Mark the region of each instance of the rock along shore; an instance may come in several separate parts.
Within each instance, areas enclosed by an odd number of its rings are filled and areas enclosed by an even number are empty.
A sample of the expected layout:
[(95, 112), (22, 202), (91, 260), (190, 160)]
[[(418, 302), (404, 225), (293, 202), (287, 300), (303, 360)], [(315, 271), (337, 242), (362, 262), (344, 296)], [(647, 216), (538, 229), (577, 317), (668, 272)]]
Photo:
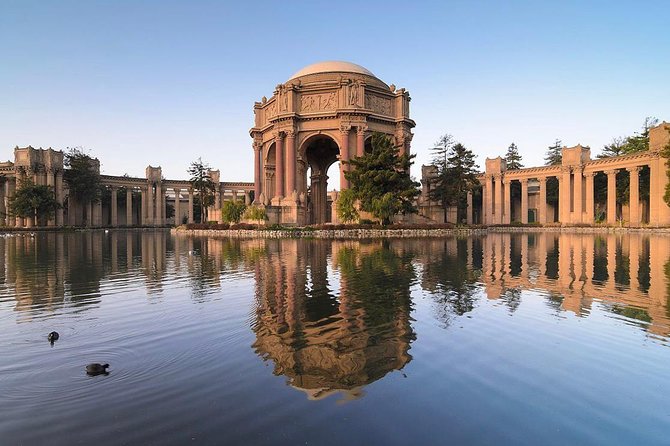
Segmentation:
[(563, 232), (568, 233), (598, 234), (609, 233), (643, 233), (665, 235), (670, 235), (670, 228), (581, 227), (544, 227), (495, 226), (491, 227), (466, 227), (431, 229), (304, 229), (300, 228), (271, 230), (267, 229), (228, 229), (227, 230), (172, 228), (171, 233), (178, 235), (218, 236), (236, 238), (307, 238), (330, 239), (357, 239), (380, 238), (412, 238), (481, 235), (492, 233), (537, 233), (548, 232), (559, 233)]

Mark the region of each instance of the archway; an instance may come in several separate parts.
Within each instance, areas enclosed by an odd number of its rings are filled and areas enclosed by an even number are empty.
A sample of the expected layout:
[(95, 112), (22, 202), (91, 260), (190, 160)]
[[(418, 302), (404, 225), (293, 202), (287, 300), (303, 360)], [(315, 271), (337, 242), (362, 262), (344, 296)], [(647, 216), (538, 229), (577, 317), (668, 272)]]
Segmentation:
[(328, 189), (328, 177), (327, 173), (330, 166), (338, 161), (339, 153), (339, 147), (335, 140), (329, 136), (324, 134), (319, 134), (307, 139), (303, 144), (303, 148), (302, 152), (307, 163), (308, 168), (306, 173), (305, 183), (309, 182), (307, 198), (308, 202), (308, 221), (312, 224), (322, 224), (330, 221), (329, 216)]

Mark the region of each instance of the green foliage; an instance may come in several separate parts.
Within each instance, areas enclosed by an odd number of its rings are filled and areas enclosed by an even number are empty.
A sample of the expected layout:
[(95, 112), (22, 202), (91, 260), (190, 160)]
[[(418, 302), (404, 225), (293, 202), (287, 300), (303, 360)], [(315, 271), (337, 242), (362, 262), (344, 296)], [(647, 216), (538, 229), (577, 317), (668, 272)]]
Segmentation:
[[(359, 200), (361, 209), (374, 215), (385, 223), (390, 223), (390, 218), (386, 213), (391, 207), (404, 214), (418, 212), (414, 202), (419, 193), (419, 183), (412, 180), (409, 174), (409, 170), (415, 155), (399, 154), (399, 149), (393, 145), (391, 138), (381, 133), (375, 133), (372, 138), (372, 150), (361, 157), (357, 157), (348, 162), (354, 167), (345, 173), (345, 177), (349, 182), (355, 198)], [(384, 216), (376, 214), (375, 208), (378, 211), (384, 210)], [(386, 194), (390, 195), (381, 202), (380, 201)], [(388, 201), (393, 201), (392, 205)]]
[[(660, 153), (662, 157), (666, 158), (665, 164), (667, 168), (666, 173), (668, 180), (666, 184), (663, 198), (666, 204), (670, 207), (670, 140), (663, 148)], [(670, 134), (670, 129), (669, 132)]]
[(101, 196), (101, 183), (99, 171), (99, 162), (87, 154), (80, 148), (68, 148), (64, 156), (64, 164), (66, 168), (63, 173), (63, 178), (67, 185), (69, 190), (69, 195), (75, 197), (79, 202), (83, 203), (99, 201)]
[(239, 223), (246, 209), (246, 205), (241, 201), (233, 200), (233, 201), (225, 201), (222, 208), (223, 218), (224, 221), (230, 223)]
[(54, 191), (51, 186), (33, 184), (30, 180), (23, 180), (20, 184), (13, 197), (10, 198), (9, 205), (9, 209), (10, 215), (23, 218), (33, 218), (37, 217), (39, 221), (43, 223), (46, 220), (53, 217), (57, 209), (61, 207), (55, 198)]
[(267, 215), (264, 207), (256, 206), (249, 206), (244, 213), (244, 218), (247, 219), (257, 221), (259, 224), (267, 219)]
[(524, 167), (521, 162), (522, 158), (518, 150), (518, 148), (513, 141), (508, 148), (508, 150), (505, 156), (506, 166), (508, 170), (515, 170), (520, 169)]
[(474, 153), (458, 142), (454, 144), (453, 138), (448, 134), (441, 137), (433, 151), (435, 155), (433, 161), (437, 171), (437, 175), (431, 182), (429, 199), (440, 202), (444, 212), (444, 222), (446, 222), (448, 206), (457, 206), (459, 222), (467, 209), (467, 193), (473, 191), (479, 184), (477, 177), (477, 167)]
[(203, 222), (207, 221), (207, 208), (213, 204), (216, 190), (216, 185), (212, 180), (210, 174), (210, 166), (199, 157), (196, 161), (192, 162), (188, 170), (187, 171), (190, 176), (189, 180), (196, 194), (200, 205), (200, 221)]
[(556, 139), (554, 144), (548, 147), (545, 158), (545, 165), (562, 165), (562, 143), (560, 139)]
[(336, 211), (338, 219), (342, 222), (347, 223), (358, 221), (359, 214), (355, 206), (356, 198), (353, 191), (350, 189), (345, 189), (340, 192), (336, 204)]

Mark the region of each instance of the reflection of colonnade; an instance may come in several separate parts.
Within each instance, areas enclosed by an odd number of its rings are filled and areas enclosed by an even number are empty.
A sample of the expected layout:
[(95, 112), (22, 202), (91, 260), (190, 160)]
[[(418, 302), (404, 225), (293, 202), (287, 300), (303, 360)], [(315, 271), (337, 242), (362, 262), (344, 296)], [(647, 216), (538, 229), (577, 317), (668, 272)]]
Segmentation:
[(543, 233), (521, 234), (500, 233), (487, 235), (484, 239), (481, 281), (485, 284), (488, 297), (494, 299), (501, 297), (506, 290), (515, 288), (532, 289), (543, 289), (562, 296), (562, 307), (579, 315), (589, 308), (593, 298), (606, 302), (636, 307), (645, 310), (651, 319), (650, 331), (665, 335), (670, 334), (670, 316), (668, 312), (667, 279), (664, 268), (670, 259), (670, 238), (631, 233), (627, 234), (567, 234)]
[[(371, 321), (376, 314), (368, 314), (373, 310), (372, 297), (350, 292), (350, 288), (358, 286), (361, 282), (350, 265), (365, 263), (366, 252), (359, 249), (359, 243), (293, 240), (266, 241), (267, 255), (259, 258), (256, 266), (257, 306), (257, 320), (253, 327), (257, 337), (254, 347), (259, 355), (274, 362), (275, 373), (287, 376), (291, 385), (306, 392), (310, 398), (319, 399), (340, 391), (348, 398), (360, 396), (362, 387), (380, 378), (392, 370), (401, 369), (411, 358), (408, 353), (409, 343), (414, 337), (410, 324), (408, 288), (406, 307), (389, 298), (387, 302), (389, 312), (392, 316), (393, 329), (373, 325)], [(332, 255), (333, 265), (340, 273), (336, 276), (329, 269), (329, 259)]]
[[(592, 224), (596, 222), (595, 175), (606, 175), (606, 223), (612, 225), (616, 223), (618, 217), (627, 221), (630, 226), (639, 226), (644, 223), (656, 226), (670, 224), (670, 209), (663, 199), (667, 179), (666, 174), (665, 159), (658, 153), (670, 140), (670, 124), (664, 123), (649, 130), (650, 146), (648, 151), (623, 156), (591, 160), (589, 148), (580, 145), (562, 149), (562, 165), (535, 167), (516, 170), (506, 170), (504, 160), (500, 157), (486, 160), (486, 173), (479, 178), (482, 185), (482, 223), (487, 224), (509, 224), (514, 221), (524, 223), (535, 222), (544, 223), (559, 222), (565, 225)], [(617, 183), (625, 178), (629, 181), (628, 204), (622, 211), (623, 215), (617, 216)], [(547, 201), (549, 179), (558, 182), (558, 192), (557, 209)], [(514, 184), (519, 184), (520, 196), (516, 201), (511, 197)], [(646, 179), (648, 170), (649, 184), (643, 187), (641, 180), (643, 174)]]
[[(30, 147), (15, 149), (15, 162), (0, 163), (0, 178), (3, 184), (0, 188), (0, 222), (9, 227), (56, 226), (105, 226), (114, 227), (179, 225), (183, 222), (193, 223), (196, 218), (194, 211), (197, 193), (188, 180), (169, 180), (162, 178), (162, 168), (147, 166), (145, 178), (122, 176), (100, 175), (103, 191), (100, 200), (80, 202), (63, 181), (63, 151), (36, 149)], [(63, 208), (57, 210), (53, 218), (45, 222), (36, 219), (15, 217), (8, 212), (10, 200), (25, 179), (37, 185), (52, 186), (56, 200)], [(221, 209), (225, 201), (243, 199), (246, 204), (251, 204), (253, 183), (219, 181), (219, 171), (209, 171), (210, 175), (216, 186), (214, 203), (209, 213), (210, 217), (221, 222), (223, 217)], [(100, 163), (94, 158), (91, 168), (99, 173)], [(173, 212), (174, 217), (168, 217), (168, 210)]]

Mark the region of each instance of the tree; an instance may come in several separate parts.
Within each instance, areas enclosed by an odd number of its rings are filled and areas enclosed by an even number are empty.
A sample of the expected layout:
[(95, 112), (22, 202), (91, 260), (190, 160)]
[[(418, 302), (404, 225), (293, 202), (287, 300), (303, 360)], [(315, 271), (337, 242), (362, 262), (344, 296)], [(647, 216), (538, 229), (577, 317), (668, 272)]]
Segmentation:
[(521, 164), (522, 158), (519, 153), (518, 148), (513, 141), (508, 148), (508, 150), (505, 156), (506, 166), (507, 170), (515, 170), (520, 169), (524, 167), (522, 163)]
[(355, 206), (356, 199), (352, 189), (343, 189), (338, 195), (336, 206), (337, 217), (341, 221), (345, 223), (353, 222), (358, 220), (359, 214)]
[[(668, 180), (665, 187), (664, 197), (663, 198), (666, 204), (670, 207), (670, 138), (667, 144), (663, 148), (660, 153), (662, 157), (666, 158), (665, 164), (667, 168), (666, 173)], [(670, 134), (670, 129), (668, 131)]]
[(264, 221), (267, 220), (267, 216), (266, 212), (264, 208), (260, 206), (250, 206), (245, 210), (244, 216), (246, 219), (253, 220), (257, 221), (259, 224)]
[(632, 136), (614, 138), (612, 142), (608, 145), (605, 145), (602, 152), (598, 156), (598, 158), (606, 158), (614, 156), (619, 156), (649, 150), (649, 130), (658, 124), (658, 119), (653, 117), (646, 117), (643, 123), (642, 131)]
[(187, 172), (190, 176), (190, 182), (196, 194), (196, 197), (200, 205), (200, 209), (201, 223), (207, 222), (207, 208), (212, 205), (213, 205), (216, 188), (215, 184), (212, 180), (210, 174), (210, 166), (199, 157), (196, 161), (192, 162)]
[[(64, 156), (64, 165), (66, 168), (63, 173), (63, 178), (68, 187), (69, 193), (69, 199), (75, 198), (79, 203), (98, 202), (101, 197), (101, 183), (99, 171), (99, 161), (85, 153), (81, 147), (68, 148)], [(85, 215), (84, 222), (88, 221), (91, 216)]]
[(433, 160), (437, 169), (437, 175), (431, 182), (430, 199), (440, 202), (444, 213), (444, 222), (447, 222), (447, 211), (450, 206), (457, 206), (457, 218), (459, 222), (467, 208), (467, 193), (472, 191), (479, 183), (477, 179), (477, 167), (475, 161), (475, 154), (460, 143), (453, 144), (453, 138), (449, 135), (444, 135), (438, 142), (433, 150), (435, 155)]
[(562, 164), (562, 143), (560, 139), (556, 139), (554, 144), (548, 147), (545, 158), (545, 165), (558, 165)]
[(350, 188), (358, 201), (359, 199), (361, 209), (372, 214), (381, 220), (383, 224), (390, 224), (392, 215), (386, 213), (391, 209), (396, 209), (398, 213), (406, 214), (418, 212), (414, 202), (419, 193), (419, 183), (412, 180), (409, 174), (409, 170), (415, 155), (399, 154), (399, 148), (394, 146), (390, 137), (380, 133), (374, 133), (372, 139), (372, 150), (359, 157), (353, 159), (348, 163), (354, 168), (344, 173), (350, 184)]
[(223, 221), (230, 223), (239, 223), (246, 209), (246, 206), (243, 202), (236, 200), (224, 202), (222, 209), (223, 217)]
[(13, 197), (10, 198), (9, 207), (10, 214), (17, 217), (35, 219), (37, 225), (41, 221), (52, 219), (56, 211), (62, 206), (56, 201), (53, 188), (50, 186), (33, 184), (31, 180), (25, 179), (20, 184)]

